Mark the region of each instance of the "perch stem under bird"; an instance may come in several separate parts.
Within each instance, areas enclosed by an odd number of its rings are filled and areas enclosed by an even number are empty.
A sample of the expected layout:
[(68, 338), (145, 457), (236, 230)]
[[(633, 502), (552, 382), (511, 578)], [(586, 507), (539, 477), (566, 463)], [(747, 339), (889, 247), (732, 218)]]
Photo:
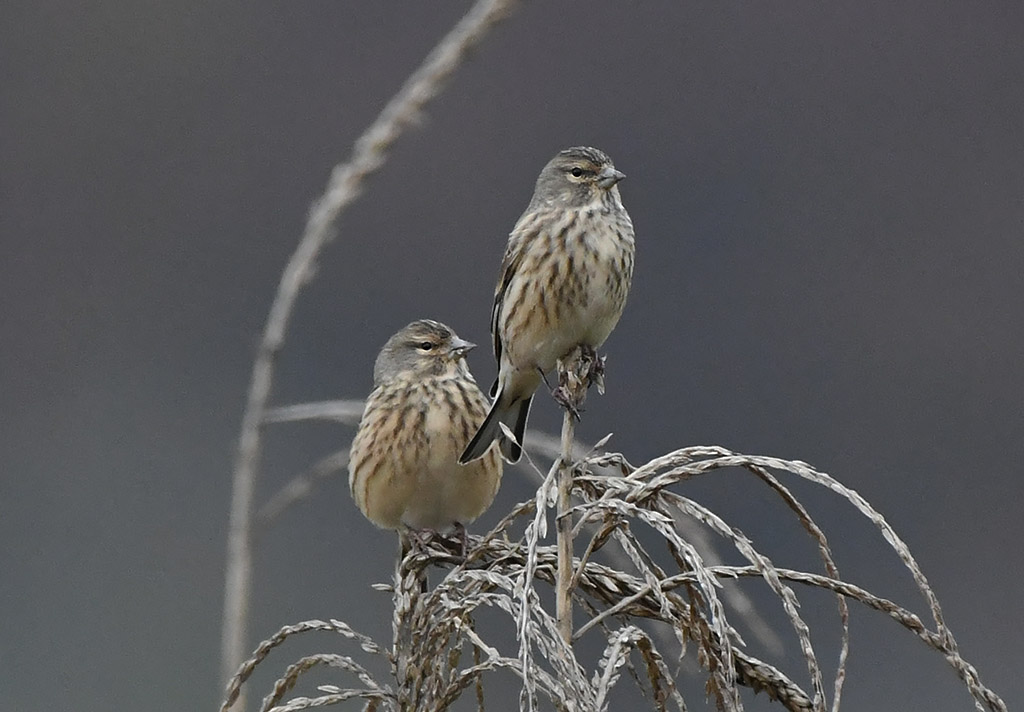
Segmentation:
[(556, 605), (556, 619), (559, 632), (566, 645), (572, 645), (573, 631), (572, 598), (574, 585), (573, 540), (573, 523), (571, 514), (574, 461), (572, 451), (575, 435), (575, 421), (579, 420), (580, 412), (590, 385), (597, 384), (602, 391), (604, 362), (591, 347), (580, 346), (558, 362), (559, 385), (557, 389), (556, 398), (565, 409), (561, 438), (561, 453), (558, 461), (557, 540)]

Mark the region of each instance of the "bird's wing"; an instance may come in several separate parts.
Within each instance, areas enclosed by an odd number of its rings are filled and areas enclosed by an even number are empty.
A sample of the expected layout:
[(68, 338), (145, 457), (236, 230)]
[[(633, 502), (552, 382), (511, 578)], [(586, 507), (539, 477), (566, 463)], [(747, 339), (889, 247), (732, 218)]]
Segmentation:
[(518, 224), (510, 236), (508, 243), (501, 265), (499, 279), (496, 288), (491, 314), (491, 330), (496, 361), (500, 364), (502, 345), (498, 321), (503, 300), (509, 285), (519, 267), (523, 252), (522, 248), (524, 241)]

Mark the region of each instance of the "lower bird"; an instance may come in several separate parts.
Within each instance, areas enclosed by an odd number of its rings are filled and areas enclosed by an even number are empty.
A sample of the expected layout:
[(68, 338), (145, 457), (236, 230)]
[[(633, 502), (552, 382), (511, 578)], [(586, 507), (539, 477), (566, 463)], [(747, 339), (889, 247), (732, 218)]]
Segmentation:
[[(593, 351), (602, 345), (616, 325), (624, 309), (633, 274), (635, 246), (633, 224), (622, 203), (617, 184), (625, 177), (602, 150), (577, 146), (559, 152), (540, 172), (531, 201), (511, 232), (501, 266), (491, 314), (491, 331), (499, 372), (491, 393), (494, 400), (488, 414), (459, 459), (463, 464), (485, 456), (493, 440), (500, 439), (502, 455), (510, 462), (518, 461), (532, 397), (547, 372), (578, 346)], [(501, 424), (508, 427), (514, 438), (502, 437)]]
[(469, 370), (464, 357), (475, 345), (459, 338), (451, 328), (436, 321), (419, 319), (392, 335), (379, 353), (374, 368), (374, 384), (351, 448), (349, 468), (350, 491), (359, 509), (373, 523), (383, 528), (444, 533), (456, 529), (466, 541), (464, 525), (476, 519), (490, 506), (499, 487), (503, 466), (497, 447), (484, 452), (482, 458), (466, 466), (458, 463), (459, 454), (485, 416), (488, 403)]

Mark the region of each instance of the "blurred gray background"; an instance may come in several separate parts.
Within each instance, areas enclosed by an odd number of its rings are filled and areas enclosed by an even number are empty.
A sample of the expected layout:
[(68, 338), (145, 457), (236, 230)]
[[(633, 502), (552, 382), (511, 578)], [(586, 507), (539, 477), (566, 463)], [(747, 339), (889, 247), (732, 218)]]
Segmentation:
[[(808, 461), (859, 491), (883, 513), (918, 556), (968, 660), (1013, 709), (1023, 704), (1021, 617), (1024, 295), (1024, 6), (1015, 2), (607, 2), (526, 4), (485, 42), (344, 218), (312, 284), (303, 292), (280, 364), (274, 404), (366, 395), (376, 352), (389, 335), (415, 317), (440, 318), (469, 339), (486, 345), (489, 304), (506, 235), (530, 197), (537, 172), (559, 148), (598, 145), (628, 176), (621, 189), (638, 235), (637, 271), (628, 309), (608, 344), (608, 394), (590, 399), (580, 432), (592, 441), (606, 433), (634, 464), (683, 445), (708, 444)], [(0, 29), (0, 294), (3, 346), (0, 350), (0, 708), (14, 710), (212, 709), (220, 700), (219, 636), (231, 461), (256, 344), (280, 273), (330, 169), (469, 3), (40, 2), (6, 6)], [(252, 643), (289, 622), (341, 616), (385, 640), (390, 632), (388, 597), (369, 588), (389, 577), (395, 540), (358, 516), (340, 476), (283, 516), (257, 552)], [(890, 620), (855, 606), (846, 710), (970, 710), (969, 697), (943, 660)], [(842, 500), (788, 479), (830, 534), (843, 576), (925, 614), (908, 576), (876, 532)], [(763, 487), (739, 473), (697, 481), (686, 491), (729, 518), (781, 565), (814, 569), (813, 547)], [(350, 437), (342, 426), (291, 425), (268, 432), (259, 500)], [(522, 474), (510, 469), (494, 510), (476, 530), (533, 489)], [(807, 617), (816, 624), (835, 629), (833, 601), (810, 595)], [(535, 407), (534, 424), (553, 431), (560, 415), (546, 396)], [(495, 369), (485, 348), (470, 357), (479, 381), (489, 383)], [(276, 674), (302, 646), (279, 652), (269, 666)], [(823, 633), (823, 657), (832, 665), (835, 640)], [(323, 637), (310, 648), (338, 650), (337, 638)], [(806, 682), (798, 659), (786, 671)]]

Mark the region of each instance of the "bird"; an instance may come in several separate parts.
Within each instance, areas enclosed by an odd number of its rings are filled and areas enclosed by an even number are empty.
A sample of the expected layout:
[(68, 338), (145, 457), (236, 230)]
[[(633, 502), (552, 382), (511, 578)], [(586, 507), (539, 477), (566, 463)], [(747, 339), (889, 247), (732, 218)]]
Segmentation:
[[(605, 153), (592, 147), (574, 147), (560, 151), (540, 172), (530, 204), (512, 229), (502, 261), (491, 312), (491, 334), (499, 372), (490, 393), (493, 400), (489, 412), (458, 461), (468, 463), (487, 454), (490, 443), (498, 438), (502, 455), (510, 463), (518, 462), (533, 394), (558, 361), (580, 346), (593, 353), (605, 342), (623, 312), (632, 279), (635, 249), (633, 224), (621, 200), (618, 184), (625, 176)], [(512, 431), (513, 439), (503, 436), (502, 423)]]
[(499, 488), (503, 466), (497, 447), (484, 452), (481, 458), (465, 466), (458, 462), (458, 455), (486, 415), (488, 402), (469, 371), (464, 357), (475, 345), (458, 337), (450, 327), (433, 320), (423, 319), (412, 322), (390, 337), (377, 356), (374, 368), (374, 387), (368, 398), (350, 450), (349, 477), (350, 492), (361, 513), (378, 527), (397, 530), (402, 534), (445, 534), (453, 529), (461, 535), (465, 550), (465, 525), (476, 519), (491, 505)]

